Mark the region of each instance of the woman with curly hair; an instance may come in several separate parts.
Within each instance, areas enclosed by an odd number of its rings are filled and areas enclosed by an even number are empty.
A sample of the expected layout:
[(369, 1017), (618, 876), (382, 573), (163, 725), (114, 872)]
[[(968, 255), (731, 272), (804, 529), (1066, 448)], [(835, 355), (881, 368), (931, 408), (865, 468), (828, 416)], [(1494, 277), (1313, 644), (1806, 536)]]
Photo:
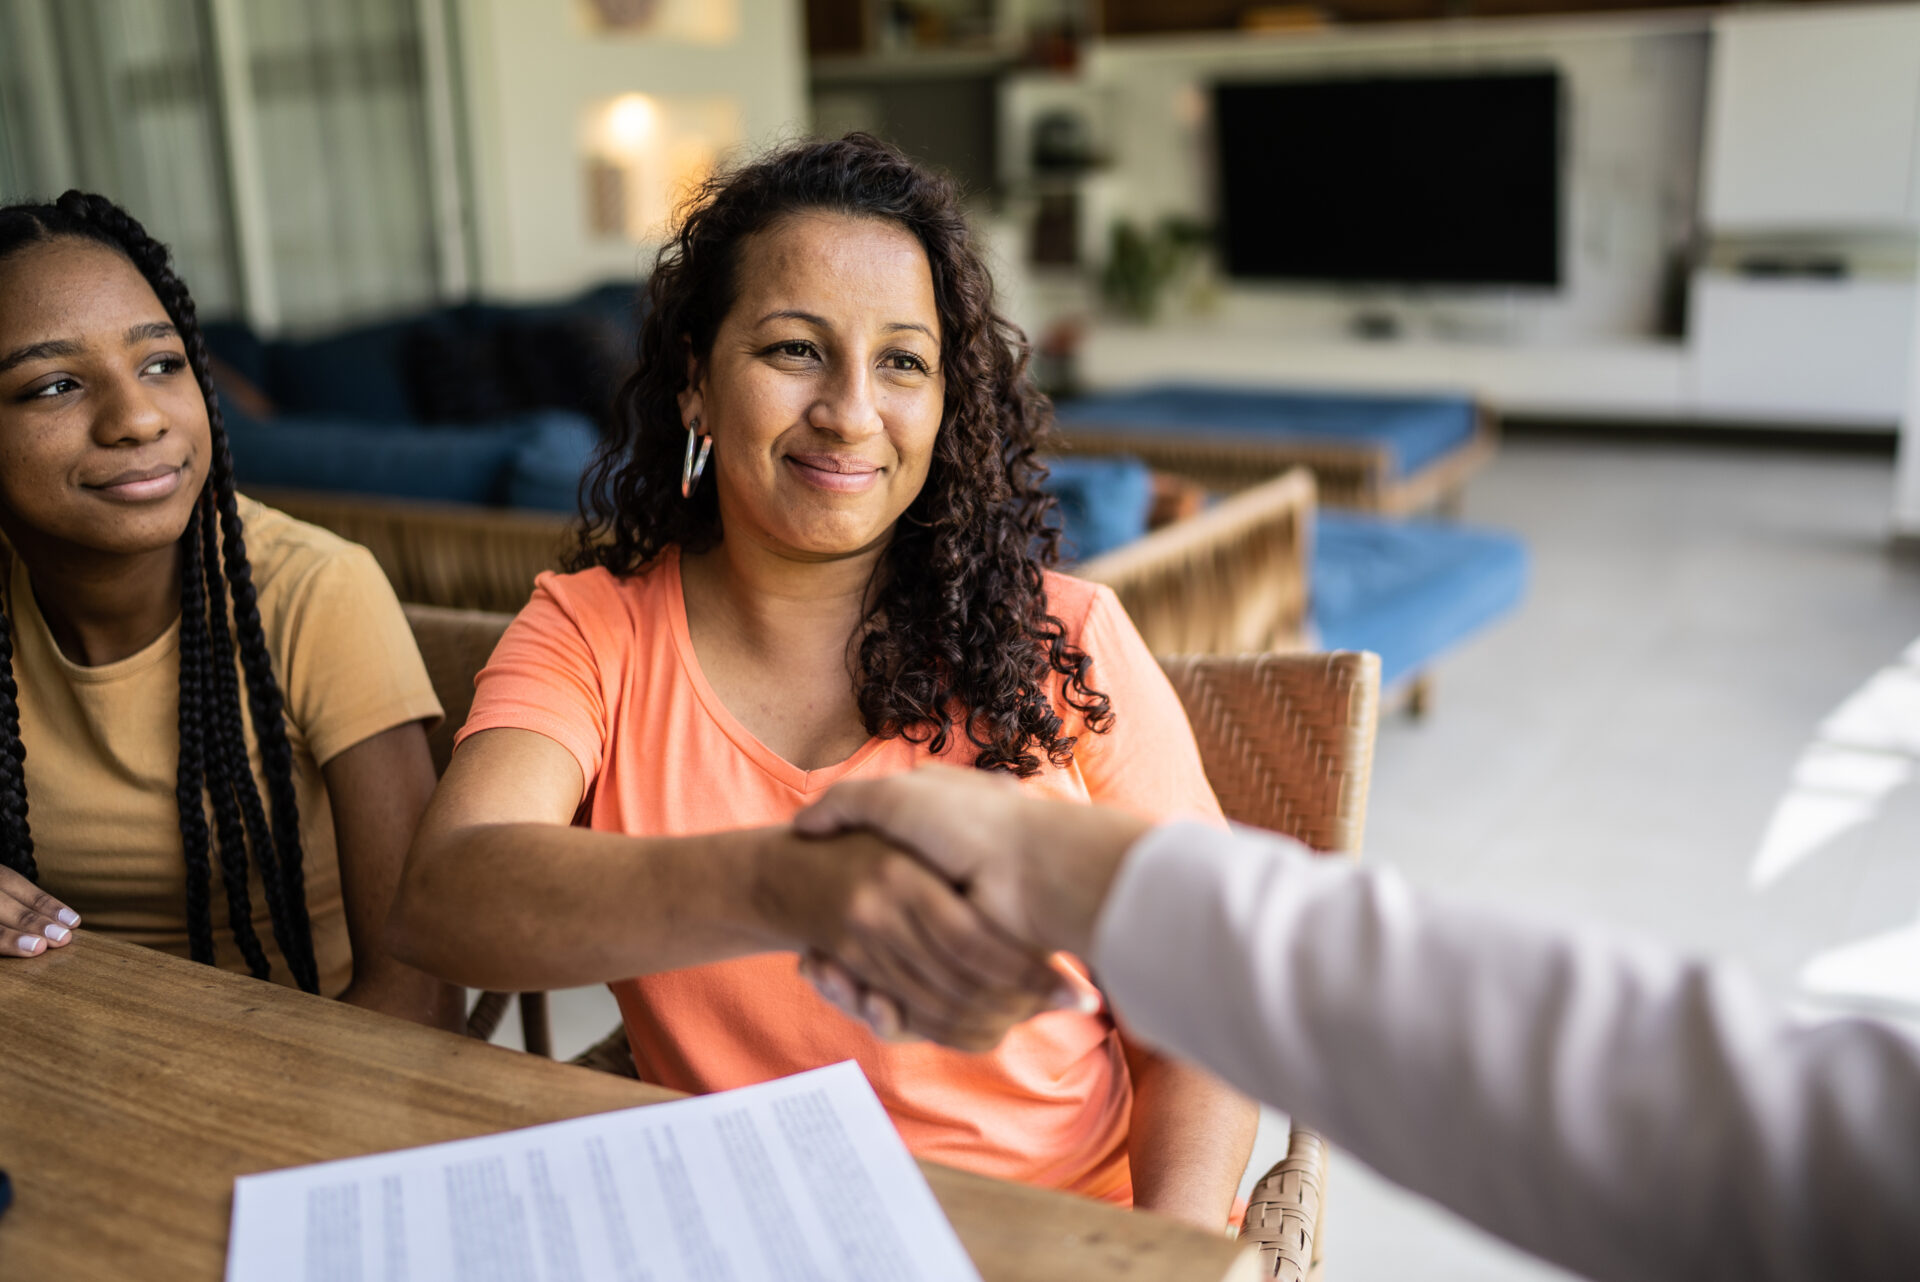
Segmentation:
[(463, 1011), (453, 988), (392, 960), (382, 933), (407, 841), (435, 783), (422, 722), (441, 712), (393, 592), (368, 552), (240, 496), (193, 302), (162, 244), (105, 197), (69, 192), (55, 203), (0, 206), (0, 707), (0, 957), (44, 957), (83, 928), (416, 1020), (457, 1027)]
[[(459, 982), (520, 990), (611, 982), (642, 1077), (689, 1092), (721, 1090), (852, 1057), (860, 1062), (912, 1149), (951, 1164), (1223, 1225), (1253, 1137), (1253, 1107), (1206, 1076), (1127, 1045), (1084, 971), (1067, 962), (1075, 1008), (1037, 1012), (1025, 996), (1045, 963), (988, 930), (932, 873), (866, 836), (800, 839), (788, 821), (831, 784), (944, 759), (1007, 775), (1045, 795), (1126, 805), (1144, 814), (1220, 816), (1178, 701), (1110, 592), (1048, 570), (1058, 548), (1036, 458), (1049, 411), (1026, 377), (1024, 340), (994, 309), (992, 287), (950, 185), (870, 137), (784, 148), (707, 184), (655, 265), (636, 372), (621, 393), (617, 429), (588, 477), (590, 521), (568, 575), (544, 575), (482, 674), (460, 747), (415, 841), (393, 917), (394, 946), (415, 963)], [(794, 951), (911, 995), (909, 1027), (981, 1053), (881, 1041), (822, 1002), (795, 970)], [(914, 961), (924, 944), (998, 983), (1005, 1001), (982, 1017)]]

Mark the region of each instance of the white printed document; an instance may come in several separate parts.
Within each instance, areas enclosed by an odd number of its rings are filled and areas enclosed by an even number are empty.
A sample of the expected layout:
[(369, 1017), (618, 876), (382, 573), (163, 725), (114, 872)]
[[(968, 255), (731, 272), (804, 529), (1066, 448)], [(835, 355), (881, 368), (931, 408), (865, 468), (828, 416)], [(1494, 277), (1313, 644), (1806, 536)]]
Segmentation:
[(857, 1064), (847, 1062), (755, 1086), (472, 1139), (243, 1177), (236, 1180), (226, 1282), (854, 1282), (979, 1282), (978, 1274)]

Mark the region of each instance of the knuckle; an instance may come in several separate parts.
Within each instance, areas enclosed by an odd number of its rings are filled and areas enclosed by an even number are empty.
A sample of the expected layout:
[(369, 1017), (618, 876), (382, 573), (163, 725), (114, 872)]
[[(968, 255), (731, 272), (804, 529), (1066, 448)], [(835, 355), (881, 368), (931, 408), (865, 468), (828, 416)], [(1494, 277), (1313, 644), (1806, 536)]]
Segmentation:
[(846, 907), (845, 916), (848, 925), (860, 931), (871, 932), (881, 928), (886, 911), (885, 898), (868, 885), (856, 888)]

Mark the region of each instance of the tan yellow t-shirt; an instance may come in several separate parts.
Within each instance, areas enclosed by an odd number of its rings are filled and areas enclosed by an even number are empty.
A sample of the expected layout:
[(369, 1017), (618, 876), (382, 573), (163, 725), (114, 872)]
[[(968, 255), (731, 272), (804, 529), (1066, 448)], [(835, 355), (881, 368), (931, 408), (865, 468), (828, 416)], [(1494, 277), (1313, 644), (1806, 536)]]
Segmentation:
[[(39, 608), (24, 565), (9, 555), (8, 583), (30, 822), (41, 886), (82, 914), (83, 927), (187, 957), (186, 874), (175, 792), (178, 765), (179, 625), (133, 656), (94, 668), (74, 664), (58, 651)], [(366, 549), (242, 497), (240, 508), (269, 655), (284, 696), (300, 817), (307, 899), (322, 993), (337, 995), (352, 978), (332, 814), (320, 767), (348, 748), (397, 725), (442, 715), (397, 597)], [(215, 834), (210, 892), (217, 964), (242, 973), (247, 970), (229, 927)], [(290, 984), (257, 871), (250, 878), (251, 917), (277, 982)], [(264, 809), (270, 803), (249, 721), (247, 742)]]

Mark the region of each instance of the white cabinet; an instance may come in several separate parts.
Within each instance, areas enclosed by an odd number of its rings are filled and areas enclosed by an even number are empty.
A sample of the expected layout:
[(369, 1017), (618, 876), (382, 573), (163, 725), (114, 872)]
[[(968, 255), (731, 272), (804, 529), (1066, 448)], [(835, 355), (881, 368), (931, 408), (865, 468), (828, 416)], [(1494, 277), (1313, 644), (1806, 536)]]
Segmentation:
[(1814, 8), (1716, 17), (1710, 75), (1704, 221), (1715, 233), (1920, 229), (1920, 4), (1859, 9)]
[(1908, 362), (1914, 329), (1915, 289), (1909, 282), (1876, 280), (1758, 279), (1702, 273), (1694, 279), (1692, 323), (1696, 410), (1708, 417), (1884, 427), (1900, 420), (1906, 399)]

